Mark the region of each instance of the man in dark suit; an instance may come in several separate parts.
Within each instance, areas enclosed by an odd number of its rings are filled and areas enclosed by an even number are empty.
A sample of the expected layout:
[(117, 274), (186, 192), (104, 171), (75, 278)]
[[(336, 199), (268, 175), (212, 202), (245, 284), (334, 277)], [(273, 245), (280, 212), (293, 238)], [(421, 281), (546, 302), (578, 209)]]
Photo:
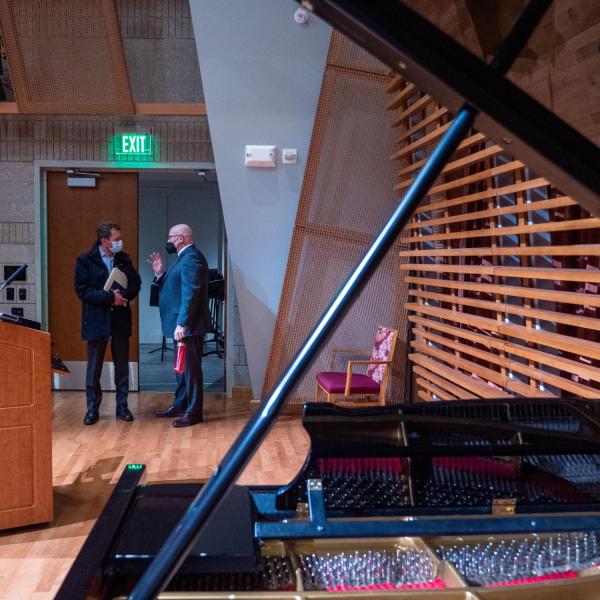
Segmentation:
[(203, 394), (202, 349), (204, 336), (211, 324), (208, 302), (208, 265), (204, 255), (193, 245), (193, 234), (189, 225), (181, 224), (171, 227), (165, 248), (168, 253), (177, 254), (177, 261), (165, 273), (160, 253), (151, 253), (150, 260), (155, 276), (155, 282), (159, 287), (159, 305), (163, 334), (173, 339), (176, 347), (178, 342), (184, 342), (186, 346), (186, 354), (183, 374), (176, 376), (178, 384), (173, 402), (167, 409), (155, 412), (156, 417), (174, 418), (173, 427), (184, 427), (202, 422)]
[[(97, 231), (97, 239), (89, 252), (78, 257), (76, 261), (75, 276), (75, 292), (82, 302), (82, 339), (87, 341), (87, 356), (86, 389), (87, 411), (83, 421), (85, 425), (92, 425), (98, 421), (102, 394), (100, 380), (106, 347), (109, 340), (114, 364), (116, 395), (116, 416), (125, 421), (133, 421), (133, 416), (128, 408), (127, 401), (129, 389), (129, 338), (132, 333), (132, 320), (129, 302), (138, 295), (141, 285), (141, 280), (128, 254), (122, 251), (123, 243), (120, 226), (108, 220), (99, 224)], [(122, 290), (107, 291), (103, 289), (111, 271), (115, 266), (127, 276), (127, 288)]]

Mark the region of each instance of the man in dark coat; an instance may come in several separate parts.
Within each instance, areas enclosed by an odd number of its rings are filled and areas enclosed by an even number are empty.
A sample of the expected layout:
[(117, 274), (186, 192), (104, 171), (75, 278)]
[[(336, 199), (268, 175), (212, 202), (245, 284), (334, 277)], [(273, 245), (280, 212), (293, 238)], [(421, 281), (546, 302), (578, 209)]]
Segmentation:
[(184, 427), (202, 422), (203, 396), (202, 349), (204, 336), (211, 325), (210, 313), (208, 306), (208, 265), (204, 255), (193, 245), (193, 232), (187, 224), (174, 225), (170, 230), (165, 248), (168, 253), (177, 254), (177, 261), (165, 273), (160, 254), (152, 252), (150, 259), (155, 276), (155, 284), (159, 286), (159, 305), (163, 334), (173, 339), (176, 347), (178, 342), (185, 342), (186, 354), (183, 374), (177, 376), (178, 384), (173, 402), (167, 409), (155, 412), (156, 417), (174, 418), (173, 427)]
[[(107, 344), (110, 339), (114, 366), (116, 395), (116, 417), (126, 421), (133, 421), (133, 416), (127, 405), (129, 386), (129, 338), (132, 333), (132, 318), (129, 303), (138, 295), (141, 285), (141, 280), (128, 254), (122, 251), (123, 243), (120, 226), (108, 220), (99, 224), (97, 231), (97, 240), (89, 252), (78, 257), (76, 261), (75, 278), (75, 292), (82, 302), (82, 339), (87, 341), (87, 356), (86, 389), (87, 410), (83, 423), (90, 426), (98, 421), (102, 394), (100, 379)], [(116, 267), (127, 276), (127, 286), (125, 290), (114, 286), (112, 291), (104, 291), (104, 286), (111, 272)]]

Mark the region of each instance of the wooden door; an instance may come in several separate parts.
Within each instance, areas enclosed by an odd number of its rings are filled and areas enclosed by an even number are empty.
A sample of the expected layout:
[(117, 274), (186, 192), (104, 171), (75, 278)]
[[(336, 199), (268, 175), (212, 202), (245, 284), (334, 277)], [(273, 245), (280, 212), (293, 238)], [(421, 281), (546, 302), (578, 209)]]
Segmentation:
[[(101, 172), (96, 181), (96, 188), (67, 188), (67, 174), (63, 172), (47, 172), (48, 289), (48, 304), (49, 330), (52, 334), (53, 348), (72, 370), (72, 376), (61, 380), (61, 389), (83, 389), (87, 344), (81, 340), (81, 303), (74, 291), (74, 274), (76, 257), (90, 250), (96, 238), (96, 227), (101, 220), (111, 220), (121, 226), (125, 251), (131, 256), (134, 266), (138, 269), (138, 173)], [(138, 309), (136, 300), (131, 305), (133, 316), (133, 335), (130, 342), (130, 362), (138, 363)], [(109, 349), (104, 361), (111, 360)], [(103, 375), (103, 389), (107, 381)]]

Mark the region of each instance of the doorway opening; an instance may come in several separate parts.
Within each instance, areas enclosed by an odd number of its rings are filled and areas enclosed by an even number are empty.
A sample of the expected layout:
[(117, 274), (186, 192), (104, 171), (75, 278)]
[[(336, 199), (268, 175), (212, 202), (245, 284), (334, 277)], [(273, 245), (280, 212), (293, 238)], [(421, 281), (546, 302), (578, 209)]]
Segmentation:
[(226, 252), (223, 219), (217, 179), (214, 171), (201, 170), (190, 172), (157, 172), (147, 171), (139, 173), (139, 202), (138, 206), (140, 274), (144, 283), (139, 302), (140, 325), (139, 332), (139, 391), (174, 391), (176, 386), (173, 374), (173, 363), (174, 355), (172, 342), (162, 335), (159, 310), (150, 303), (150, 283), (154, 276), (147, 259), (152, 251), (160, 252), (168, 268), (176, 261), (177, 255), (166, 256), (164, 246), (170, 227), (181, 222), (187, 224), (193, 229), (195, 246), (206, 256), (210, 271), (209, 294), (209, 304), (212, 320), (212, 330), (205, 337), (203, 362), (204, 390), (210, 392), (225, 392), (224, 304), (225, 276), (225, 260)]
[[(72, 390), (85, 390), (86, 345), (80, 338), (81, 303), (73, 291), (73, 269), (76, 257), (89, 250), (93, 243), (97, 224), (107, 218), (121, 225), (125, 242), (125, 251), (130, 255), (142, 278), (142, 290), (132, 306), (133, 334), (130, 344), (129, 383), (130, 390), (169, 392), (175, 388), (172, 342), (166, 339), (164, 347), (158, 308), (150, 306), (150, 290), (154, 272), (146, 261), (151, 251), (159, 251), (168, 267), (177, 257), (167, 257), (164, 246), (169, 228), (178, 223), (188, 223), (193, 230), (195, 244), (206, 257), (210, 268), (212, 281), (209, 285), (209, 302), (212, 319), (212, 330), (205, 336), (203, 366), (205, 392), (222, 392), (226, 391), (225, 374), (225, 324), (224, 293), (226, 286), (226, 240), (218, 185), (214, 169), (183, 168), (143, 169), (106, 169), (102, 164), (78, 165), (94, 171), (94, 185), (90, 187), (69, 186), (67, 169), (70, 165), (40, 165), (44, 181), (41, 213), (48, 217), (40, 222), (47, 234), (47, 242), (40, 241), (41, 264), (46, 263), (46, 268), (37, 274), (40, 286), (42, 320), (45, 328), (53, 334), (53, 351), (60, 355), (71, 372), (69, 377), (53, 376), (53, 389)], [(114, 390), (114, 372), (109, 350), (107, 350), (100, 383), (104, 391)]]

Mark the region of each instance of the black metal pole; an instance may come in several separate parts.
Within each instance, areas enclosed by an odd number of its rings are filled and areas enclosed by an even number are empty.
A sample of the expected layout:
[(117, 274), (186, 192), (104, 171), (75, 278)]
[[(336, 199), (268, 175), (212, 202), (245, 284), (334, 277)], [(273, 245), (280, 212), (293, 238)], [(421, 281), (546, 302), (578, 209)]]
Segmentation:
[(168, 538), (130, 595), (130, 600), (139, 600), (152, 598), (161, 591), (178, 569), (188, 552), (194, 545), (201, 528), (227, 490), (235, 481), (270, 428), (290, 392), (354, 299), (358, 294), (410, 218), (414, 210), (436, 179), (444, 166), (471, 126), (477, 113), (473, 108), (465, 106), (459, 113), (450, 128), (418, 175), (389, 221), (341, 289), (306, 341), (265, 403), (252, 416), (215, 471)]
[[(424, 166), (418, 173), (396, 210), (336, 296), (264, 404), (254, 413), (213, 474), (185, 513), (129, 596), (129, 600), (147, 600), (156, 596), (166, 586), (196, 542), (203, 526), (229, 488), (236, 480), (258, 447), (284, 405), (287, 397), (352, 302), (360, 292), (389, 249), (472, 125), (477, 114), (474, 108), (464, 105)], [(500, 49), (496, 60), (503, 69), (507, 69), (517, 57), (527, 39), (522, 33), (526, 30), (531, 33), (544, 13), (541, 7), (550, 5), (548, 0), (531, 0)]]

